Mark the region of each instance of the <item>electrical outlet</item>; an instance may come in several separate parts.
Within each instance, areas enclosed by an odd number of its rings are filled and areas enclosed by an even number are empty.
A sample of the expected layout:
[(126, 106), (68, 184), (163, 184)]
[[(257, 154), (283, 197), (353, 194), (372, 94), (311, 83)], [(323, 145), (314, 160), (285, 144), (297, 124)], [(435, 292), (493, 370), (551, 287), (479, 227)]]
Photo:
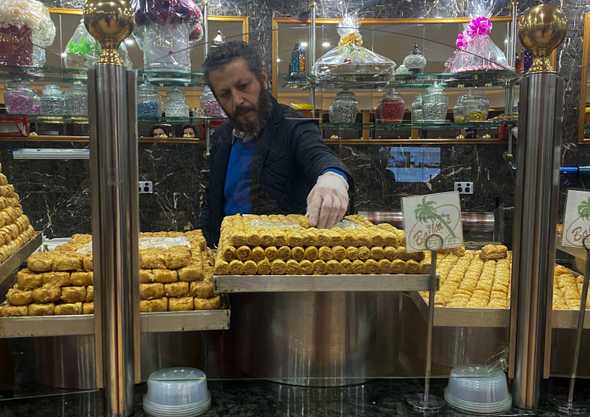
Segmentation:
[(458, 194), (472, 194), (474, 193), (473, 182), (455, 182), (454, 185), (454, 190), (458, 192), (460, 193)]
[(138, 186), (139, 190), (139, 194), (152, 194), (153, 192), (153, 185), (152, 181), (139, 181)]

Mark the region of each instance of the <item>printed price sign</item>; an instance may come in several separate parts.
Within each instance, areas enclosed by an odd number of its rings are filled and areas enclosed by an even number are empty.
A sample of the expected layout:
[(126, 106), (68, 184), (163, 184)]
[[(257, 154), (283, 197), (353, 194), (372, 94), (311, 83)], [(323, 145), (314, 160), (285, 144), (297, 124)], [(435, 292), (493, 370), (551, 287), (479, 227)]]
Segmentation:
[(402, 207), (404, 218), (404, 226), (406, 233), (406, 249), (409, 253), (427, 250), (434, 250), (458, 247), (463, 244), (463, 236), (461, 218), (460, 198), (458, 192), (446, 192), (435, 194), (406, 197), (402, 198)]
[(584, 239), (590, 235), (590, 192), (572, 190), (568, 190), (565, 215), (564, 220), (562, 242), (563, 246), (576, 247), (584, 247)]

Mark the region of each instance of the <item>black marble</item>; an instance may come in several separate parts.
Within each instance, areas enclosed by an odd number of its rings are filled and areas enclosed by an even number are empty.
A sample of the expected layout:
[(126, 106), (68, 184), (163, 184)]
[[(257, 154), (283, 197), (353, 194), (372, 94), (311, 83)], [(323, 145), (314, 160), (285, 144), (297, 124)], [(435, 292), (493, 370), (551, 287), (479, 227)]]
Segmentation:
[[(383, 380), (369, 382), (363, 385), (340, 388), (302, 388), (260, 381), (242, 381), (208, 382), (212, 398), (212, 408), (202, 416), (206, 417), (388, 417), (395, 416), (410, 417), (421, 415), (414, 412), (406, 403), (406, 397), (420, 393), (423, 388), (421, 381), (409, 380)], [(0, 401), (0, 417), (97, 417), (103, 416), (102, 392), (94, 392), (74, 395), (61, 395), (50, 397)], [(499, 416), (524, 416), (557, 417), (555, 402), (546, 401), (539, 410), (527, 411), (514, 409)], [(147, 417), (141, 407), (141, 401), (146, 389), (146, 385), (141, 385), (136, 388), (134, 417)], [(545, 398), (552, 398), (556, 393), (563, 394), (565, 387), (564, 381), (549, 384)], [(446, 406), (437, 416), (444, 417), (467, 417), (473, 415), (456, 411)], [(434, 380), (431, 393), (441, 398), (447, 381)], [(590, 396), (587, 385), (578, 389), (577, 398), (588, 400)]]

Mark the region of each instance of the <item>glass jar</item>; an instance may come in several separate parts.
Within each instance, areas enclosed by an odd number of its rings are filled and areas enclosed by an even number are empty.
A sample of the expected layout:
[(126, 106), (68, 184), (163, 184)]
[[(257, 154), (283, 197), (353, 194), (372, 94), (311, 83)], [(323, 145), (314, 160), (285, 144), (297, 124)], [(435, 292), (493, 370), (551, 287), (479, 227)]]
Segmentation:
[(466, 96), (460, 96), (457, 101), (453, 109), (453, 117), (454, 123), (460, 124), (465, 122), (466, 108), (465, 110), (464, 97)]
[(465, 108), (465, 120), (469, 122), (476, 122), (483, 121), (487, 120), (489, 108), (489, 100), (484, 95), (474, 94), (470, 93), (469, 95), (465, 96), (463, 101)]
[(189, 108), (186, 102), (185, 96), (183, 92), (178, 88), (174, 88), (168, 93), (168, 97), (166, 103), (165, 109), (165, 113), (167, 118), (189, 118)]
[(189, 38), (193, 25), (187, 23), (171, 24), (162, 24), (152, 23), (143, 27), (143, 35), (141, 44), (143, 45), (144, 63), (145, 70), (151, 82), (171, 80), (176, 80), (176, 82), (190, 82), (191, 63), (190, 56), (191, 49), (189, 42)]
[(226, 117), (225, 113), (211, 90), (209, 86), (204, 86), (202, 94), (200, 100), (200, 104), (205, 116), (209, 117), (220, 118), (224, 118)]
[(13, 87), (8, 87), (4, 95), (4, 99), (6, 107), (8, 113), (13, 114), (32, 115), (40, 113), (40, 98), (30, 87), (27, 83), (20, 83)]
[(427, 89), (427, 93), (423, 98), (423, 115), (425, 121), (442, 121), (446, 120), (448, 105), (448, 98), (444, 92), (444, 88), (436, 84)]
[(70, 89), (65, 93), (66, 111), (68, 115), (73, 116), (88, 116), (88, 98), (87, 91), (86, 87), (79, 82), (75, 82), (71, 89)]
[(403, 99), (395, 89), (391, 88), (385, 95), (381, 101), (377, 109), (376, 115), (379, 122), (398, 122), (403, 119), (405, 111), (405, 103)]
[(424, 121), (423, 108), (423, 100), (421, 95), (416, 98), (416, 100), (412, 103), (411, 110), (411, 117), (412, 123), (420, 123)]
[(409, 71), (414, 72), (419, 72), (423, 71), (427, 64), (427, 60), (418, 46), (419, 45), (415, 45), (413, 49), (409, 55), (404, 58), (403, 64)]
[(63, 93), (59, 86), (52, 84), (48, 84), (43, 90), (43, 94), (41, 98), (41, 114), (44, 115), (56, 116), (60, 116), (65, 114), (65, 98)]
[(346, 90), (338, 92), (334, 101), (329, 108), (329, 119), (330, 123), (352, 124), (355, 123), (358, 111), (358, 100), (352, 92)]
[(138, 86), (138, 111), (137, 109), (138, 118), (143, 119), (159, 119), (161, 115), (160, 98), (158, 89), (150, 84), (145, 83)]

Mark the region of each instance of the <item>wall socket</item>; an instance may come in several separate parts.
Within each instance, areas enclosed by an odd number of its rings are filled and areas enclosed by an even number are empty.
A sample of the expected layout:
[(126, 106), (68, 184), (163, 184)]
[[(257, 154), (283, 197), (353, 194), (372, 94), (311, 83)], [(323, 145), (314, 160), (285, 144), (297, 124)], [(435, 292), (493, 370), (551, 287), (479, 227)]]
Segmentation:
[(460, 193), (458, 194), (472, 194), (474, 193), (473, 182), (455, 182), (454, 185), (454, 190), (458, 192)]
[(152, 194), (153, 192), (153, 185), (152, 181), (140, 181), (138, 182), (139, 194)]

